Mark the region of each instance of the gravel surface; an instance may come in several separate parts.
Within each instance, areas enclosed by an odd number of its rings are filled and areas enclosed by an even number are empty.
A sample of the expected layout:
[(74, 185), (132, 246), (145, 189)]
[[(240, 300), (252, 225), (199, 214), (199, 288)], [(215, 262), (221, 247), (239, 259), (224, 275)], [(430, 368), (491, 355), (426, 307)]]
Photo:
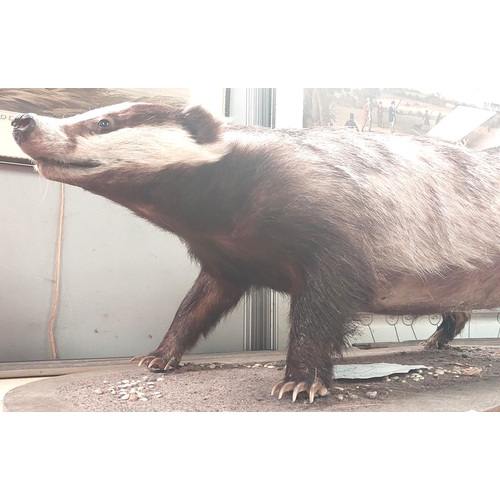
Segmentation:
[[(435, 390), (447, 386), (495, 378), (500, 378), (500, 348), (473, 346), (454, 346), (441, 350), (423, 350), (372, 357), (357, 357), (354, 363), (372, 363), (376, 362), (424, 365), (428, 367), (405, 374), (367, 380), (337, 380), (333, 382), (328, 396), (317, 398), (314, 404), (309, 404), (305, 393), (300, 394), (296, 402), (291, 403), (291, 393), (285, 394), (281, 400), (269, 395), (272, 386), (283, 377), (284, 362), (256, 363), (251, 365), (223, 364), (198, 364), (186, 363), (178, 369), (163, 373), (153, 373), (134, 366), (107, 374), (89, 375), (85, 381), (62, 386), (57, 393), (57, 397), (83, 411), (124, 412), (182, 412), (186, 411), (203, 412), (282, 412), (305, 411), (361, 411), (369, 405), (379, 405), (402, 398), (409, 394)], [(345, 359), (337, 364), (352, 364), (353, 360)]]

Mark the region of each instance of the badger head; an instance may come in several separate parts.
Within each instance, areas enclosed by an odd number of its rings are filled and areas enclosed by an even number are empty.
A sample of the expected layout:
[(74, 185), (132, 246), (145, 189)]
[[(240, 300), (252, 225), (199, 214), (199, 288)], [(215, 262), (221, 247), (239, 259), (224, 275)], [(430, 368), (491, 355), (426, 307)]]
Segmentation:
[(126, 103), (98, 109), (71, 117), (59, 119), (31, 114), (17, 115), (12, 123), (14, 138), (21, 149), (35, 161), (37, 170), (48, 179), (84, 186), (86, 179), (108, 172), (142, 175), (146, 172), (156, 172), (174, 166), (189, 168), (218, 161), (227, 153), (227, 146), (221, 137), (221, 128), (223, 123), (200, 106), (181, 109), (168, 106), (144, 103)]

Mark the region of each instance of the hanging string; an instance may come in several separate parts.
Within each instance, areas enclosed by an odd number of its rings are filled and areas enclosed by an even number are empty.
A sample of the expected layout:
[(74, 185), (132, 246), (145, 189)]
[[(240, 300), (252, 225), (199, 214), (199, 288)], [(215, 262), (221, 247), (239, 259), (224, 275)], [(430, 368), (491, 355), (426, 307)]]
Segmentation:
[(59, 300), (60, 273), (61, 263), (61, 253), (62, 245), (63, 225), (65, 194), (65, 187), (63, 183), (61, 183), (60, 192), (60, 199), (59, 220), (58, 233), (56, 247), (55, 278), (55, 283), (53, 297), (52, 308), (49, 326), (49, 332), (48, 332), (52, 355), (52, 359), (57, 359), (57, 346), (54, 333), (54, 326), (58, 308)]

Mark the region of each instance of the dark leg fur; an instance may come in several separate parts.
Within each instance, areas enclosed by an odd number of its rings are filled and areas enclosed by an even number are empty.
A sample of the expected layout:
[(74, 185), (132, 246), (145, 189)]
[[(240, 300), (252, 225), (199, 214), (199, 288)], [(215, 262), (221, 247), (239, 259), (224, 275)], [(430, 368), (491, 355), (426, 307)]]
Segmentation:
[(157, 349), (145, 356), (137, 356), (130, 361), (140, 360), (139, 365), (148, 363), (149, 368), (155, 367), (161, 369), (167, 369), (171, 366), (176, 366), (184, 353), (194, 347), (201, 336), (206, 336), (222, 317), (235, 307), (246, 290), (233, 284), (221, 280), (217, 280), (202, 270), (192, 287), (182, 302), (167, 333)]
[[(355, 294), (346, 293), (346, 282), (339, 283), (339, 274), (329, 277), (318, 268), (313, 275), (309, 274), (306, 281), (297, 292), (291, 294), (291, 303), (290, 318), (291, 326), (287, 356), (287, 364), (284, 379), (273, 387), (272, 394), (279, 390), (279, 398), (287, 391), (293, 391), (292, 400), (296, 399), (298, 393), (303, 391), (308, 392), (310, 403), (314, 400), (315, 394), (325, 395), (330, 387), (333, 373), (333, 356), (342, 354), (350, 322), (361, 308), (355, 309), (357, 300)], [(337, 292), (337, 286), (342, 292)]]
[(460, 334), (471, 316), (471, 312), (456, 312), (452, 313), (445, 313), (441, 322), (436, 331), (428, 340), (421, 343), (425, 348), (436, 348), (440, 349), (444, 347), (459, 334)]

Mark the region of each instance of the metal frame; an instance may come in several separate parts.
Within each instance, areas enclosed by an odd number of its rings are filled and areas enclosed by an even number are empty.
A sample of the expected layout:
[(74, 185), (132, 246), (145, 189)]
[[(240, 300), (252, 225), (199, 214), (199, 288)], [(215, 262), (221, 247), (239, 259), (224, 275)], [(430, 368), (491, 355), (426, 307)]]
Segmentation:
[[(244, 350), (274, 350), (278, 348), (278, 309), (277, 292), (267, 289), (252, 290), (244, 297), (244, 327), (243, 346)], [(246, 89), (227, 89), (226, 94), (226, 114), (232, 118), (234, 123), (242, 125), (256, 125), (274, 128), (276, 119), (276, 89), (268, 88), (250, 88)]]

